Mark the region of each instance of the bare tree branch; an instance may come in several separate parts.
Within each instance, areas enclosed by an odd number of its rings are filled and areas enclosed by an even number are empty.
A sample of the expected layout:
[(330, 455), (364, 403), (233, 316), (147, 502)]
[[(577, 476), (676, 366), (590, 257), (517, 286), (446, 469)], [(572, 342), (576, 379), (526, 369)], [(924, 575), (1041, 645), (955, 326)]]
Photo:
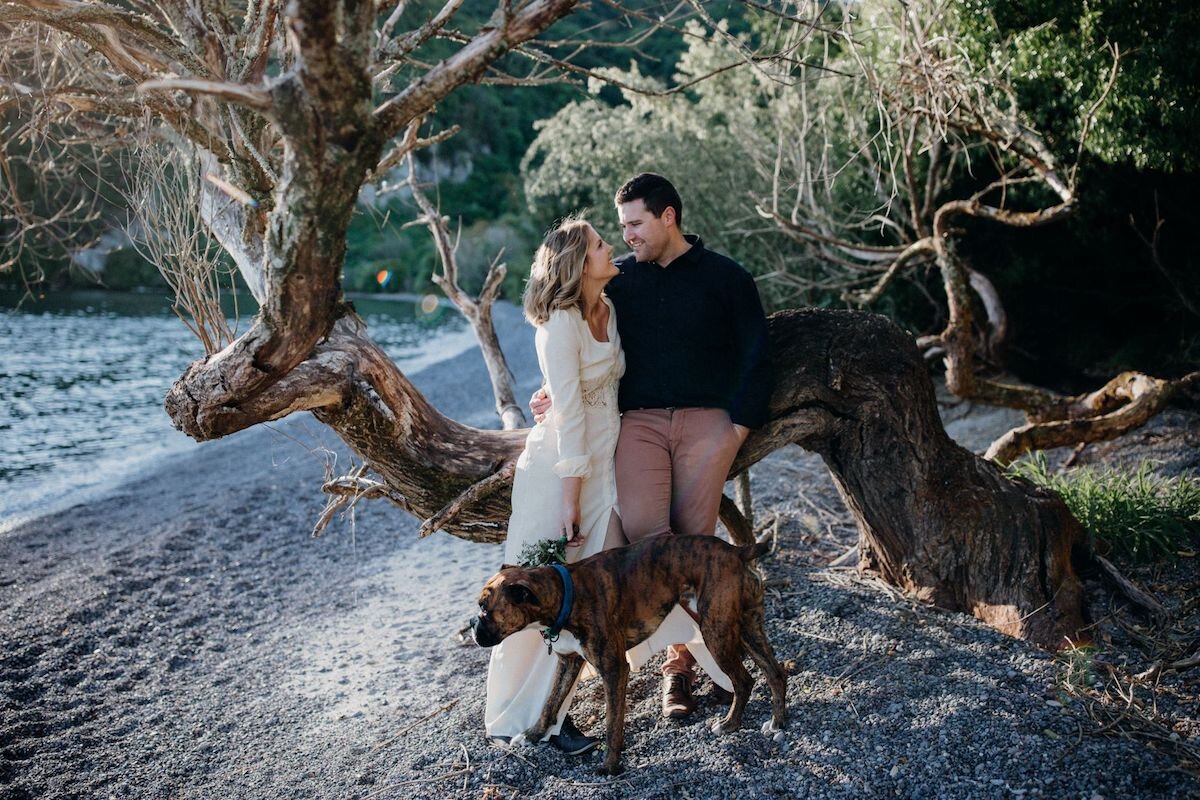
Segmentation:
[(512, 385), (513, 377), (499, 343), (492, 319), (492, 309), (507, 269), (501, 261), (502, 251), (490, 264), (477, 300), (470, 299), (458, 286), (457, 244), (450, 236), (447, 219), (436, 210), (425, 195), (417, 181), (415, 165), (410, 154), (409, 159), (409, 177), (406, 183), (423, 215), (416, 221), (426, 226), (434, 240), (442, 268), (441, 274), (433, 274), (432, 279), (468, 320), (479, 344), (488, 369), (497, 411), (505, 431), (527, 426), (523, 411), (516, 402)]
[(271, 106), (270, 94), (264, 89), (237, 84), (187, 79), (156, 79), (142, 82), (137, 89), (141, 92), (147, 92), (156, 90), (189, 92), (213, 96), (259, 111), (269, 110)]
[(406, 128), (412, 120), (427, 113), (443, 97), (456, 87), (478, 77), (496, 60), (514, 47), (533, 38), (555, 21), (569, 14), (578, 5), (578, 0), (531, 0), (509, 16), (499, 12), (493, 16), (491, 23), (453, 55), (433, 67), (409, 84), (407, 88), (380, 106), (374, 114), (385, 135), (391, 136)]

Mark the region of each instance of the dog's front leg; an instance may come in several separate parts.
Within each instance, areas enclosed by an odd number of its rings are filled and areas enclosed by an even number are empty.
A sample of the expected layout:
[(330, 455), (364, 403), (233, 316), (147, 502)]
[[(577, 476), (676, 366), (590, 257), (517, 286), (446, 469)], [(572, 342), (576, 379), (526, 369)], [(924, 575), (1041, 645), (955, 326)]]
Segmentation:
[(577, 653), (558, 654), (556, 669), (551, 689), (537, 722), (525, 734), (526, 739), (532, 742), (541, 742), (547, 731), (556, 723), (562, 706), (569, 696), (584, 664), (584, 660)]
[(624, 652), (624, 648), (613, 649), (618, 646), (610, 642), (610, 650), (597, 658), (604, 681), (606, 696), (607, 735), (606, 742), (607, 751), (604, 765), (598, 770), (601, 774), (616, 775), (621, 772), (620, 757), (623, 749), (626, 706), (626, 697), (629, 669)]

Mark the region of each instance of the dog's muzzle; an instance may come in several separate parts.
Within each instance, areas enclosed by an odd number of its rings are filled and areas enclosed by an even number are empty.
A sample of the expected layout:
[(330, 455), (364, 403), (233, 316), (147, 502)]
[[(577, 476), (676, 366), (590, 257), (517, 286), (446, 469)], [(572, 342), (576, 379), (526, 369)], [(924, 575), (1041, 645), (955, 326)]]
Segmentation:
[(494, 627), (486, 622), (483, 617), (477, 616), (472, 620), (471, 625), (473, 638), (479, 646), (487, 648), (492, 647), (498, 644), (502, 641), (503, 637), (499, 636)]

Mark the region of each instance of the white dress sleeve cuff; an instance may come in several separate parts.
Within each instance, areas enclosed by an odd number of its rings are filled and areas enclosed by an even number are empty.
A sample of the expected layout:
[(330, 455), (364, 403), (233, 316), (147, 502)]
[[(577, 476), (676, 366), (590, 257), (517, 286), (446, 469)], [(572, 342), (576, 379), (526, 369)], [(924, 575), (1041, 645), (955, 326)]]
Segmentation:
[(554, 465), (553, 469), (556, 475), (561, 478), (576, 477), (587, 477), (590, 473), (590, 458), (586, 455), (565, 458), (560, 460)]

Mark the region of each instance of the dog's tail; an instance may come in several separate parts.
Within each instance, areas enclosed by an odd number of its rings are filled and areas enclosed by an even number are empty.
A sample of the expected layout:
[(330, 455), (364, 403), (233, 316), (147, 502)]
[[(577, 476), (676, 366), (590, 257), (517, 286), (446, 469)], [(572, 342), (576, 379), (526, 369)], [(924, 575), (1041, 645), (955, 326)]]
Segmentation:
[(743, 546), (738, 547), (738, 552), (741, 559), (744, 563), (748, 563), (759, 558), (771, 549), (771, 542), (768, 540), (759, 542), (753, 545)]

